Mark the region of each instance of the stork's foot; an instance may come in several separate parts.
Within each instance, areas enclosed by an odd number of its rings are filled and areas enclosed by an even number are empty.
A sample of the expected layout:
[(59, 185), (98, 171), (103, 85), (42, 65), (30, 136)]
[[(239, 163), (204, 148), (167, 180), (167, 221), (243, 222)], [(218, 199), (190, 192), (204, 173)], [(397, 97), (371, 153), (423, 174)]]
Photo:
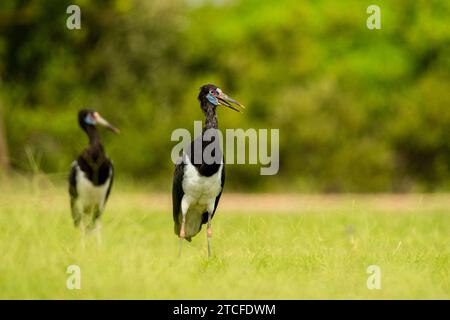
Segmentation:
[(99, 222), (97, 222), (95, 229), (95, 233), (97, 242), (97, 246), (100, 247), (101, 247), (103, 242), (102, 243), (102, 239), (101, 228), (102, 230), (101, 223)]
[(80, 240), (81, 250), (84, 252), (86, 245), (86, 228), (84, 224), (82, 222), (80, 225)]
[(179, 245), (178, 258), (180, 258), (182, 253), (183, 240), (184, 239), (180, 237), (179, 241)]
[(208, 227), (207, 230), (207, 238), (208, 254), (208, 258), (212, 257), (211, 256), (211, 245), (212, 231), (211, 227)]
[(178, 257), (181, 257), (183, 242), (183, 241), (185, 238), (185, 231), (183, 227), (182, 227), (180, 231), (179, 238), (179, 248)]

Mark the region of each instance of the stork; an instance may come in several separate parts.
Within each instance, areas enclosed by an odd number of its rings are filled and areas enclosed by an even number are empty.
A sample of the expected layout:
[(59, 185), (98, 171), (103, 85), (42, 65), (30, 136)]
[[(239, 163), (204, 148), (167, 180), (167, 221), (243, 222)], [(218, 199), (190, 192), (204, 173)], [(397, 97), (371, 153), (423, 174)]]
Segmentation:
[[(174, 232), (180, 238), (179, 249), (179, 256), (181, 252), (183, 239), (189, 241), (200, 232), (203, 224), (207, 224), (207, 239), (208, 257), (211, 257), (211, 242), (212, 234), (211, 221), (214, 215), (221, 196), (225, 180), (225, 173), (223, 153), (220, 149), (220, 141), (214, 133), (218, 130), (218, 122), (216, 112), (217, 106), (225, 106), (233, 110), (241, 112), (237, 107), (245, 108), (242, 104), (226, 95), (222, 90), (211, 84), (201, 86), (199, 96), (200, 106), (206, 118), (201, 135), (193, 141), (177, 162), (174, 173), (172, 194), (173, 208)], [(216, 161), (206, 161), (204, 152), (206, 148), (210, 150), (215, 150), (212, 155)]]
[(114, 170), (112, 162), (106, 155), (100, 139), (99, 133), (96, 126), (99, 125), (107, 128), (115, 133), (119, 133), (119, 130), (113, 126), (107, 121), (101, 117), (99, 113), (93, 110), (84, 109), (79, 111), (78, 116), (79, 125), (89, 138), (89, 144), (72, 164), (69, 176), (69, 189), (71, 209), (72, 216), (75, 227), (79, 227), (81, 231), (83, 244), (86, 231), (96, 230), (98, 244), (101, 243), (100, 227), (101, 228), (100, 218), (102, 214), (112, 186), (114, 174)]

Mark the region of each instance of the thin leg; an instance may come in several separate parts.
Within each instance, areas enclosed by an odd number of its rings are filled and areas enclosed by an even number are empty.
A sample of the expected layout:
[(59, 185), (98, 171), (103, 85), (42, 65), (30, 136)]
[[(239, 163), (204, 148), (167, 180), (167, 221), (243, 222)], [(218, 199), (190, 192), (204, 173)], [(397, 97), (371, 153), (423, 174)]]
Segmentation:
[(207, 231), (207, 236), (208, 254), (208, 258), (212, 257), (211, 256), (211, 240), (212, 236), (211, 219), (212, 215), (209, 211), (208, 213)]
[(86, 228), (84, 223), (82, 219), (81, 218), (80, 225), (80, 233), (81, 247), (84, 252), (85, 249), (85, 244), (86, 232)]
[(102, 225), (100, 220), (97, 220), (96, 224), (95, 231), (97, 242), (97, 246), (100, 247), (102, 246), (102, 235), (101, 233)]
[(182, 220), (179, 237), (180, 238), (179, 245), (179, 252), (178, 256), (181, 257), (183, 241), (184, 240), (186, 235), (185, 230), (186, 217), (189, 205), (188, 204), (185, 197), (183, 197), (181, 205), (182, 215)]
[(183, 215), (181, 227), (180, 232), (179, 239), (180, 237), (179, 244), (179, 252), (178, 256), (181, 257), (183, 241), (185, 238), (185, 215)]

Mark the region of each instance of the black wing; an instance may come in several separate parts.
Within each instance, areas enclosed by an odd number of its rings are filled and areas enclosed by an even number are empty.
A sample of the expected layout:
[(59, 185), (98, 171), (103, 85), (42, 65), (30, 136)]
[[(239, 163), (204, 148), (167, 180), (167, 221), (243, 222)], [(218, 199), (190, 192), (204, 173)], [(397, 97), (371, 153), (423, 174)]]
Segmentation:
[(75, 202), (78, 196), (78, 193), (76, 187), (77, 182), (76, 179), (77, 174), (78, 162), (74, 161), (72, 164), (70, 171), (68, 180), (69, 184), (69, 190), (71, 209), (72, 216), (74, 223), (75, 226), (78, 226), (80, 222), (81, 218), (81, 216), (77, 209), (75, 205)]
[(110, 183), (104, 200), (105, 204), (109, 197), (111, 189), (113, 184), (114, 178), (114, 167), (112, 161), (110, 163), (110, 173), (111, 171), (110, 179)]
[(184, 173), (184, 167), (185, 165), (181, 158), (175, 166), (175, 169), (173, 179), (172, 195), (173, 209), (174, 231), (176, 235), (179, 235), (180, 229), (181, 228), (179, 216), (181, 213), (181, 203), (184, 193), (182, 186), (183, 179)]
[[(109, 197), (113, 182), (114, 178), (114, 168), (112, 163), (113, 162), (108, 159), (109, 173), (109, 177), (110, 181), (105, 197), (103, 204), (103, 210)], [(100, 211), (100, 208), (97, 208), (97, 210), (95, 213), (93, 217), (93, 222), (94, 222), (98, 219), (99, 219), (103, 212), (104, 211)]]
[(88, 148), (78, 157), (77, 162), (79, 168), (83, 171), (85, 176), (96, 186), (103, 185), (110, 177), (111, 173), (111, 169), (113, 166), (111, 160), (102, 152), (98, 155), (91, 155), (92, 151)]

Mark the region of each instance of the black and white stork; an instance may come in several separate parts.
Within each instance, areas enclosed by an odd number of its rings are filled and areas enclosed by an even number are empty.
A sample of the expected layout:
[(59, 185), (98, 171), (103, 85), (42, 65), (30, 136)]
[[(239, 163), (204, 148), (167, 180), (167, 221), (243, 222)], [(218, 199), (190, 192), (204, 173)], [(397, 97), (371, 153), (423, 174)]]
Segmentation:
[(113, 126), (107, 121), (101, 117), (99, 113), (93, 110), (84, 109), (79, 111), (78, 116), (78, 121), (81, 128), (85, 131), (89, 138), (89, 145), (72, 164), (69, 176), (69, 189), (71, 204), (72, 216), (75, 227), (80, 227), (83, 242), (85, 232), (95, 230), (97, 235), (97, 241), (101, 243), (100, 227), (101, 229), (100, 219), (110, 192), (113, 182), (114, 170), (112, 162), (106, 155), (100, 139), (99, 133), (96, 126), (100, 125), (107, 128), (115, 133), (119, 133), (119, 130)]
[[(216, 133), (218, 126), (216, 108), (221, 105), (240, 112), (237, 107), (245, 108), (242, 104), (224, 94), (221, 89), (212, 84), (202, 86), (198, 97), (201, 108), (206, 118), (201, 136), (197, 137), (183, 153), (176, 165), (173, 180), (172, 198), (173, 204), (174, 233), (180, 238), (179, 256), (181, 252), (183, 239), (189, 240), (199, 233), (203, 224), (207, 224), (207, 234), (208, 256), (211, 257), (211, 239), (212, 235), (211, 222), (214, 215), (223, 190), (225, 179), (225, 173), (223, 153), (220, 149), (220, 142)], [(205, 150), (213, 150), (211, 156), (215, 159), (205, 159), (208, 155)]]

